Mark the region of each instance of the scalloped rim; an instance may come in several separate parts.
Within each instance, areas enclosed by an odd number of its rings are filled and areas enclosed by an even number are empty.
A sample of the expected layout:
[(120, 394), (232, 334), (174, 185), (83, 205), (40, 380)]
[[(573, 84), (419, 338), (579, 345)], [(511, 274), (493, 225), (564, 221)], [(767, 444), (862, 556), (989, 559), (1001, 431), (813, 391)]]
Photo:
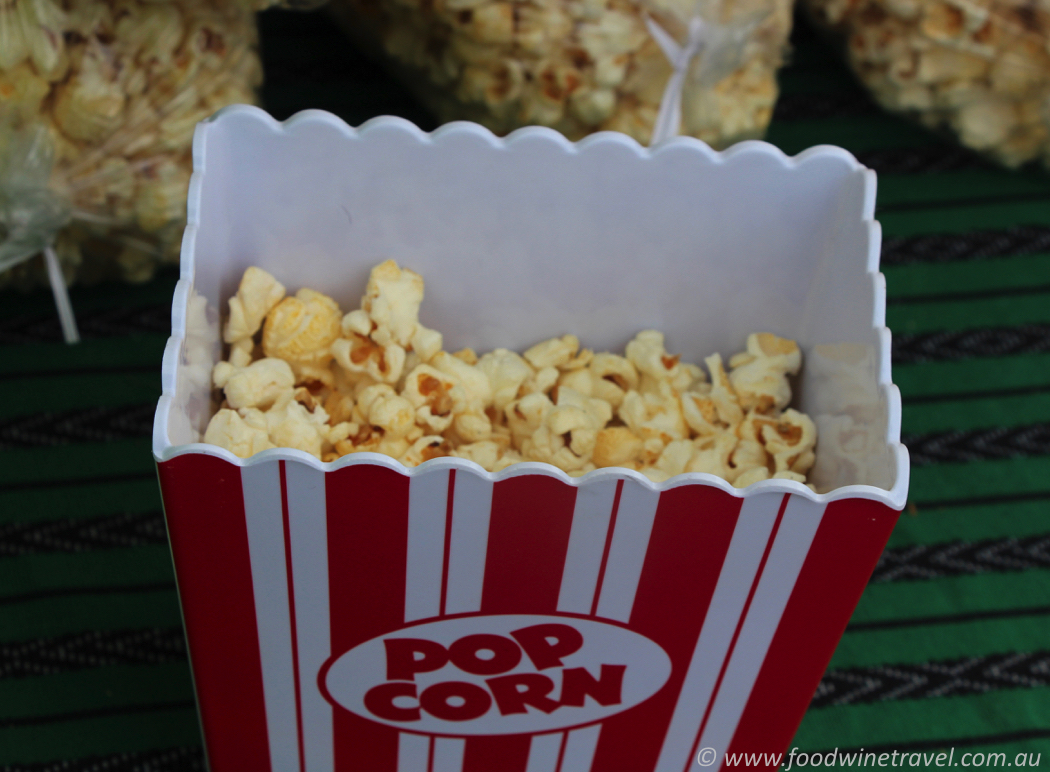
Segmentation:
[[(242, 468), (278, 460), (295, 461), (327, 473), (358, 464), (380, 465), (410, 476), (440, 469), (464, 470), (493, 482), (525, 474), (543, 474), (574, 486), (609, 479), (631, 479), (651, 490), (662, 491), (689, 484), (707, 484), (739, 498), (766, 493), (794, 494), (822, 504), (852, 498), (874, 500), (901, 511), (906, 503), (910, 472), (908, 449), (900, 443), (901, 409), (900, 392), (891, 380), (890, 331), (885, 325), (885, 279), (879, 271), (881, 227), (874, 219), (875, 175), (845, 149), (830, 145), (817, 145), (790, 157), (771, 144), (756, 140), (743, 141), (719, 152), (694, 137), (678, 136), (649, 149), (628, 136), (614, 132), (599, 132), (573, 143), (551, 128), (536, 126), (522, 127), (502, 139), (480, 124), (463, 121), (448, 123), (428, 134), (403, 117), (378, 116), (355, 128), (333, 114), (319, 110), (303, 110), (280, 123), (259, 107), (231, 104), (198, 125), (193, 138), (193, 168), (187, 200), (187, 223), (181, 246), (180, 279), (173, 295), (172, 332), (164, 351), (162, 365), (162, 393), (154, 419), (153, 452), (158, 464), (185, 454), (209, 454)], [(786, 168), (797, 169), (815, 158), (837, 157), (865, 174), (865, 193), (861, 215), (869, 234), (868, 273), (872, 278), (875, 298), (872, 326), (878, 331), (879, 387), (888, 403), (887, 441), (896, 461), (896, 481), (889, 491), (869, 485), (848, 485), (820, 495), (798, 482), (783, 480), (765, 480), (739, 490), (720, 478), (704, 473), (686, 473), (656, 484), (638, 472), (623, 468), (603, 468), (575, 478), (547, 463), (521, 462), (495, 474), (466, 459), (435, 459), (410, 469), (391, 457), (369, 452), (351, 454), (328, 464), (303, 451), (284, 448), (268, 450), (244, 460), (222, 448), (203, 443), (172, 446), (167, 435), (169, 413), (175, 397), (179, 361), (185, 334), (186, 308), (195, 272), (195, 248), (206, 154), (206, 135), (210, 125), (232, 115), (247, 115), (271, 128), (276, 133), (292, 134), (300, 125), (323, 124), (337, 129), (348, 138), (367, 138), (368, 134), (394, 129), (411, 135), (421, 143), (438, 145), (448, 137), (474, 136), (493, 147), (508, 149), (524, 143), (550, 142), (569, 154), (579, 154), (595, 146), (616, 145), (630, 150), (640, 158), (653, 158), (671, 149), (688, 148), (711, 163), (726, 164), (741, 156), (763, 155), (775, 159)]]

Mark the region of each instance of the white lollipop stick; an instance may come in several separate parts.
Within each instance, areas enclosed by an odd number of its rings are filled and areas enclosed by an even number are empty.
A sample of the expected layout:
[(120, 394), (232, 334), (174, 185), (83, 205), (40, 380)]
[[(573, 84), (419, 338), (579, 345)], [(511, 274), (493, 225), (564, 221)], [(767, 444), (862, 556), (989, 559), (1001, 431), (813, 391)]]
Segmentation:
[(50, 284), (51, 286), (65, 341), (68, 345), (78, 343), (80, 339), (74, 314), (69, 297), (64, 277), (61, 271), (59, 261), (51, 244), (43, 249)]

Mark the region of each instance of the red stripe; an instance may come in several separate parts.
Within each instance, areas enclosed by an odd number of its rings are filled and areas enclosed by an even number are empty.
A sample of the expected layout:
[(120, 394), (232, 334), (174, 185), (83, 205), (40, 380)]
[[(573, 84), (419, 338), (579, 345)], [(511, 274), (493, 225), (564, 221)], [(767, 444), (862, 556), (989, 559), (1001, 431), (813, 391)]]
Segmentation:
[[(435, 747), (435, 739), (432, 735), (429, 739), (428, 750), (427, 772), (433, 772), (433, 768)], [(453, 469), (450, 474), (454, 475), (455, 471)]]
[(508, 736), (483, 736), (467, 738), (465, 745), (463, 772), (525, 772), (532, 738), (528, 735), (510, 735)]
[(779, 753), (785, 751), (801, 720), (897, 520), (899, 513), (877, 502), (861, 499), (850, 499), (831, 503), (826, 510), (727, 752), (732, 753)]
[(617, 482), (612, 509), (597, 581), (590, 614), (596, 616), (597, 610), (605, 575), (613, 535), (615, 531), (616, 521), (624, 482), (621, 478)]
[(210, 769), (214, 772), (239, 772), (243, 770), (270, 770), (270, 763), (259, 645), (240, 469), (227, 461), (203, 454), (184, 454), (157, 465), (176, 572)]
[(440, 596), (439, 616), (445, 616), (446, 610), (446, 600), (448, 583), (449, 563), (451, 548), (451, 527), (454, 505), (454, 496), (456, 469), (449, 470), (444, 535), (442, 573)]
[[(550, 614), (556, 612), (576, 497), (576, 487), (547, 476), (531, 475), (506, 479), (494, 484), (481, 610), (485, 614)], [(463, 772), (524, 772), (528, 759), (531, 738), (527, 735), (467, 738)]]
[[(409, 478), (385, 467), (369, 465), (354, 465), (325, 475), (327, 508), (329, 579), (332, 654), (337, 656), (365, 641), (403, 626), (407, 551)], [(335, 769), (339, 772), (394, 772), (397, 761), (398, 730), (367, 720), (334, 706)]]
[(723, 661), (710, 698), (685, 767), (683, 772), (689, 772), (692, 766), (694, 756), (718, 695), (729, 663), (731, 659), (743, 625), (747, 617), (750, 607), (781, 524), (791, 494), (785, 494), (777, 514), (776, 518), (761, 559)]
[(640, 705), (603, 721), (593, 769), (643, 772), (654, 767), (722, 567), (740, 511), (742, 500), (711, 486), (691, 485), (673, 488), (661, 494), (630, 621), (629, 627), (659, 644), (672, 660), (672, 671), (669, 680), (657, 694)]
[(577, 489), (552, 477), (532, 475), (506, 479), (494, 485), (481, 610), (485, 614), (520, 613), (548, 614), (556, 612), (571, 527)]
[(298, 652), (298, 638), (293, 575), (292, 555), (285, 461), (281, 460), (279, 465), (285, 556), (290, 625), (293, 668), (294, 694), (295, 698), (299, 763), (301, 772), (305, 772), (305, 766), (300, 675), (300, 666)]

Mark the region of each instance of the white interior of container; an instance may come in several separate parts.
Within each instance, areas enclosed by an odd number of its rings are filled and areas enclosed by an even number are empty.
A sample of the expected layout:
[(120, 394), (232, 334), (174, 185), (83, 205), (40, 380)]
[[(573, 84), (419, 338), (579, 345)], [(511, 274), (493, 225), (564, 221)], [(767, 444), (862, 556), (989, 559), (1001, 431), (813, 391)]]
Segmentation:
[(427, 286), (420, 321), (444, 333), (445, 349), (525, 348), (543, 338), (573, 332), (587, 348), (618, 351), (642, 328), (664, 330), (668, 350), (696, 363), (716, 350), (726, 357), (743, 349), (748, 333), (767, 330), (798, 341), (806, 358), (794, 405), (816, 418), (821, 431), (813, 480), (821, 491), (858, 484), (893, 492), (902, 505), (907, 483), (906, 451), (899, 444), (899, 395), (889, 381), (889, 338), (884, 326), (884, 283), (877, 269), (880, 230), (873, 220), (874, 175), (840, 148), (818, 147), (791, 159), (765, 143), (747, 142), (719, 154), (692, 138), (679, 138), (650, 152), (623, 135), (604, 133), (573, 145), (551, 130), (529, 127), (502, 141), (474, 124), (453, 123), (428, 136), (400, 118), (377, 118), (356, 131), (329, 114), (309, 110), (280, 125), (256, 108), (234, 107), (198, 127), (180, 286), (176, 293), (173, 337), (165, 358), (165, 389), (156, 424), (155, 453), (160, 460), (199, 440), (208, 419), (209, 369), (220, 353), (218, 318), (248, 265), (264, 267), (289, 288), (309, 287), (331, 294), (346, 311), (358, 306), (371, 266), (389, 257), (422, 274)]

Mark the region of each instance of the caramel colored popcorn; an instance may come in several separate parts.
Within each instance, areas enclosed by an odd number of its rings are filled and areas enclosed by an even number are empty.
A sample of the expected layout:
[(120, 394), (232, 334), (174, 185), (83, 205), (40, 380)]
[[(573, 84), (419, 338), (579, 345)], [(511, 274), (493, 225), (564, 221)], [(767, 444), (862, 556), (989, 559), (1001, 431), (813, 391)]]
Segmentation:
[(741, 139), (761, 137), (768, 125), (777, 94), (776, 77), (791, 29), (792, 4), (786, 0), (733, 0), (703, 4), (655, 0), (444, 0), (437, 3), (418, 0), (334, 0), (329, 7), (363, 49), (383, 49), (405, 82), (441, 121), (473, 120), (502, 135), (529, 123), (550, 126), (574, 140), (600, 130), (622, 131), (644, 144), (649, 143), (672, 68), (667, 56), (651, 35), (645, 20), (652, 19), (679, 43), (686, 39), (692, 15), (701, 11), (710, 31), (703, 51), (690, 62), (682, 92), (681, 131), (721, 148)]
[[(191, 142), (195, 125), (229, 103), (254, 103), (262, 72), (256, 49), (255, 11), (274, 5), (273, 0), (0, 0), (0, 149), (20, 132), (42, 130), (53, 156), (46, 190), (68, 204), (72, 217), (58, 233), (58, 254), (67, 279), (115, 276), (135, 282), (148, 280), (161, 263), (177, 261), (185, 219), (187, 190), (192, 169)], [(0, 285), (30, 286), (48, 281), (37, 261), (28, 261), (0, 274)], [(289, 0), (281, 5), (304, 7), (320, 5), (316, 0)]]
[(799, 372), (802, 355), (796, 343), (767, 332), (748, 336), (746, 350), (730, 358), (728, 372), (719, 353), (705, 359), (706, 371), (667, 350), (662, 332), (644, 329), (628, 343), (624, 356), (585, 349), (571, 333), (539, 342), (520, 354), (502, 348), (479, 355), (471, 349), (444, 352), (440, 334), (419, 325), (418, 314), (424, 295), (423, 277), (388, 260), (373, 269), (361, 307), (344, 314), (333, 299), (307, 288), (285, 298), (283, 285), (263, 270), (250, 267), (231, 301), (225, 336), (230, 345), (228, 359), (213, 366), (212, 384), (223, 393), (222, 406), (210, 423), (204, 439), (244, 458), (273, 447), (297, 448), (327, 462), (355, 452), (384, 452), (410, 468), (442, 456), (467, 459), (492, 472), (522, 461), (549, 463), (575, 477), (605, 466), (630, 468), (659, 483), (682, 473), (714, 474), (739, 487), (772, 478), (802, 481), (815, 462), (816, 426), (809, 417), (790, 407), (791, 377)]
[(1050, 97), (1050, 17), (1045, 3), (1024, 4), (994, 0), (807, 0), (806, 5), (817, 21), (842, 36), (852, 68), (883, 107), (911, 115), (926, 126), (951, 131), (964, 144), (1012, 168), (1034, 160), (1050, 167), (1050, 116), (1045, 108)]

